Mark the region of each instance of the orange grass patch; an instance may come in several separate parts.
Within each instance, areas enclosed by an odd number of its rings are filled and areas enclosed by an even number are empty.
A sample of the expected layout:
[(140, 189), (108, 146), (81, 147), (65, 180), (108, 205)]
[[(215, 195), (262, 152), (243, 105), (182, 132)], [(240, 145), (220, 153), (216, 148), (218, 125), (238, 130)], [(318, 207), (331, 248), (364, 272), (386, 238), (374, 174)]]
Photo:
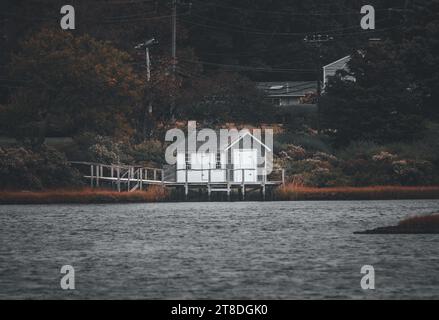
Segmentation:
[(435, 226), (439, 226), (439, 214), (431, 214), (433, 215), (420, 216), (416, 216), (408, 218), (403, 220), (398, 223), (398, 226), (402, 227), (411, 228), (425, 227), (430, 228)]
[(145, 191), (123, 192), (118, 192), (110, 190), (95, 189), (65, 190), (50, 190), (38, 192), (14, 191), (0, 191), (0, 204), (45, 204), (68, 203), (117, 203), (140, 202), (156, 202), (165, 200), (168, 198), (169, 194), (168, 190), (160, 186), (151, 186)]
[(279, 200), (379, 200), (402, 199), (439, 199), (439, 186), (430, 186), (426, 187), (422, 186), (409, 187), (401, 186), (382, 186), (360, 187), (342, 187), (322, 188), (304, 187), (291, 184), (284, 185), (276, 190), (276, 198)]

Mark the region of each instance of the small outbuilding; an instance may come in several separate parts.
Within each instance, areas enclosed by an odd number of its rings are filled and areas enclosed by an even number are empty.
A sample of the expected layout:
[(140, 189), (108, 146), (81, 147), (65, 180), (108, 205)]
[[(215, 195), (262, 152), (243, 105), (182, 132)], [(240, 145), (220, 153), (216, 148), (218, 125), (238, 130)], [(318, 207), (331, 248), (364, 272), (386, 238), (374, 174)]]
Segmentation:
[(268, 169), (271, 168), (272, 150), (257, 137), (248, 131), (245, 132), (240, 132), (234, 137), (229, 137), (224, 141), (217, 139), (216, 150), (199, 151), (199, 147), (205, 142), (200, 142), (195, 139), (197, 145), (197, 149), (193, 151), (184, 148), (185, 152), (177, 152), (176, 165), (176, 183), (225, 183), (229, 182), (234, 183), (258, 183), (266, 180)]

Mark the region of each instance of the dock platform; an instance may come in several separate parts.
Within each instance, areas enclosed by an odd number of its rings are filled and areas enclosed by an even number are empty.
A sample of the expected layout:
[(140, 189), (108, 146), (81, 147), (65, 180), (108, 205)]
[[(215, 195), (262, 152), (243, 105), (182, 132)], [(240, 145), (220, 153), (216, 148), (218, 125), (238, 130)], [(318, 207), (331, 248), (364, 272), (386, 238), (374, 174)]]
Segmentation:
[[(194, 182), (189, 181), (177, 182), (175, 171), (172, 173), (173, 168), (157, 168), (111, 164), (112, 165), (89, 162), (80, 162), (76, 161), (70, 163), (74, 166), (81, 172), (92, 188), (109, 187), (120, 192), (124, 191), (131, 192), (138, 190), (143, 190), (153, 185), (158, 185), (167, 188), (173, 188), (183, 190), (186, 200), (191, 190), (206, 190), (209, 200), (212, 193), (221, 192), (226, 193), (229, 200), (233, 190), (238, 191), (241, 199), (245, 200), (246, 193), (259, 189), (262, 199), (265, 199), (267, 188), (273, 188), (285, 184), (285, 169), (279, 169), (274, 170), (268, 175), (262, 174), (257, 176), (256, 181), (245, 181), (244, 178), (240, 181), (233, 180), (234, 171), (249, 170), (247, 169), (224, 169), (226, 178), (225, 181), (217, 182), (210, 180), (212, 170), (218, 171), (218, 169), (201, 169), (207, 173), (207, 180)], [(239, 177), (245, 177), (244, 172), (242, 172)]]

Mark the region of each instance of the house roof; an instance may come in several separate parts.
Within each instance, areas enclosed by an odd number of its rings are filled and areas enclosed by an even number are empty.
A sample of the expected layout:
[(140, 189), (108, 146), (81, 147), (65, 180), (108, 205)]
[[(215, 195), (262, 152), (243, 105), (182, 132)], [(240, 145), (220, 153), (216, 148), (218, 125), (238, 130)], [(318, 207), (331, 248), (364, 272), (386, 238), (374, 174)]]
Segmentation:
[[(351, 59), (351, 55), (349, 55), (323, 66), (323, 86), (325, 87), (327, 83), (329, 78), (335, 76), (337, 72), (337, 71), (342, 70), (349, 71), (349, 66), (348, 64)], [(355, 80), (355, 78), (351, 76), (348, 76), (343, 78), (356, 81)]]
[(330, 68), (337, 69), (337, 70), (342, 69), (346, 67), (348, 62), (351, 60), (351, 56), (349, 55), (323, 66), (324, 69)]
[(307, 94), (317, 92), (317, 86), (316, 81), (288, 81), (286, 82), (261, 82), (257, 83), (257, 88), (264, 91), (269, 97), (303, 97)]
[[(220, 130), (214, 130), (217, 136), (217, 151), (226, 151), (244, 138), (244, 137), (249, 136), (259, 143), (262, 146), (269, 151), (272, 150), (256, 137), (248, 131), (243, 133), (240, 130), (238, 136), (230, 137), (227, 141), (223, 141), (223, 139), (220, 139)], [(191, 139), (196, 142), (196, 150), (198, 150), (200, 146), (204, 145), (206, 142), (206, 140), (202, 141), (197, 141), (197, 136), (195, 136), (201, 132), (197, 130), (196, 132), (192, 132), (184, 141), (180, 142), (178, 146), (185, 144), (185, 149), (187, 152), (189, 148), (187, 142)]]
[(244, 133), (246, 134), (240, 135), (239, 136), (239, 137), (230, 143), (224, 150), (225, 151), (226, 151), (232, 147), (241, 140), (245, 137), (248, 136), (252, 137), (254, 140), (258, 142), (262, 146), (269, 151), (273, 151), (261, 141), (252, 134), (249, 132)]

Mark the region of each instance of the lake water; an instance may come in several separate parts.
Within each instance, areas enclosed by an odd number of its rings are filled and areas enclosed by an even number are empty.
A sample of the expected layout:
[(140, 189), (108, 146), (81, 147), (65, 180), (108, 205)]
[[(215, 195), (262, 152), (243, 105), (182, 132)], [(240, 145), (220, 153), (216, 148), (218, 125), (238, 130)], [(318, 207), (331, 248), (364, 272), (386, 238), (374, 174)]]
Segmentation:
[[(439, 235), (353, 235), (354, 231), (392, 224), (410, 215), (439, 212), (439, 200), (407, 200), (403, 201), (366, 201), (187, 203), (128, 204), (120, 205), (68, 205), (0, 206), (0, 298), (31, 298), (36, 299), (59, 298), (134, 298), (157, 299), (213, 298), (224, 299), (247, 298), (251, 299), (380, 298), (402, 299), (409, 298), (439, 298)], [(62, 265), (71, 265), (75, 268), (76, 290), (61, 290), (60, 285)], [(361, 290), (362, 265), (373, 265), (375, 269), (375, 290)]]

